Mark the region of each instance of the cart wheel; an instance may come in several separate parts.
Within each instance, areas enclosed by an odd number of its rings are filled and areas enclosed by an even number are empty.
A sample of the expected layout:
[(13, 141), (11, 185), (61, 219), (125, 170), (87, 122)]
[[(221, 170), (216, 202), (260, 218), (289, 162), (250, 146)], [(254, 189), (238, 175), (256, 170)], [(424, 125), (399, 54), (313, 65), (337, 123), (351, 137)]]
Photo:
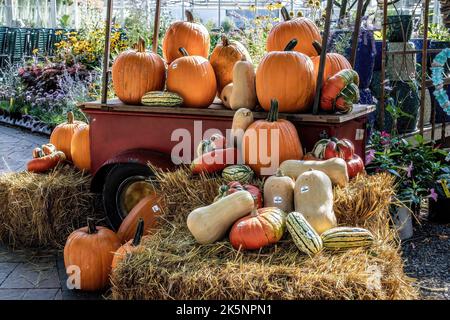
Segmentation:
[(121, 223), (135, 205), (144, 197), (156, 191), (151, 179), (152, 173), (149, 167), (144, 165), (131, 163), (127, 163), (114, 166), (107, 175), (103, 189), (103, 202), (108, 222), (114, 230), (118, 229)]

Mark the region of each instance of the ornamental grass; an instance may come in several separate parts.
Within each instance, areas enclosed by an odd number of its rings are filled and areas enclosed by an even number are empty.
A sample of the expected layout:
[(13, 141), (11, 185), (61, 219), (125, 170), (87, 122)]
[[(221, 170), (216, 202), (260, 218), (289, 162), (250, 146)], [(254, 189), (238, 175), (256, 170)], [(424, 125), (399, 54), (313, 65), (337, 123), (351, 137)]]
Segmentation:
[(58, 166), (58, 167), (46, 174), (39, 174), (27, 172), (11, 173), (0, 175), (0, 241), (16, 249), (27, 248), (61, 249), (64, 245), (68, 235), (74, 230), (86, 224), (87, 217), (101, 217), (101, 211), (97, 209), (95, 194), (90, 193), (91, 177), (80, 173), (70, 166)]
[[(186, 168), (172, 172), (165, 172), (155, 169), (160, 190), (167, 198), (166, 213), (160, 217), (160, 228), (155, 234), (145, 237), (139, 249), (128, 255), (111, 276), (111, 299), (414, 299), (419, 296), (412, 284), (412, 280), (405, 275), (395, 232), (391, 229), (388, 210), (393, 189), (393, 180), (387, 175), (362, 176), (352, 182), (345, 188), (335, 190), (335, 208), (340, 224), (365, 226), (374, 233), (377, 243), (370, 249), (354, 249), (342, 252), (323, 251), (311, 258), (298, 250), (287, 233), (278, 244), (258, 251), (241, 252), (233, 249), (227, 238), (210, 245), (198, 245), (186, 227), (186, 218), (190, 211), (196, 207), (210, 204), (216, 195), (218, 187), (223, 183), (221, 178), (209, 176), (192, 177)], [(367, 193), (369, 185), (372, 191)]]

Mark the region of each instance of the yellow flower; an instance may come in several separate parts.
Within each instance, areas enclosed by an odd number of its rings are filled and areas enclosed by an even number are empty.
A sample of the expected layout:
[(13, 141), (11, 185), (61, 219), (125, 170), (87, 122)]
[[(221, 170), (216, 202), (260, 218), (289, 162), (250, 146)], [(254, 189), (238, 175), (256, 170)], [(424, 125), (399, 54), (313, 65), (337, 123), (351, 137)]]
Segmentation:
[(57, 32), (56, 30), (55, 35), (62, 35), (63, 32), (60, 30), (58, 31)]
[(250, 11), (256, 11), (256, 6), (254, 5), (250, 5), (249, 8)]
[(36, 55), (39, 51), (38, 47), (37, 49), (36, 47), (35, 49), (33, 49), (32, 53), (34, 54), (32, 55)]
[(303, 12), (299, 10), (297, 13), (297, 17), (303, 17)]

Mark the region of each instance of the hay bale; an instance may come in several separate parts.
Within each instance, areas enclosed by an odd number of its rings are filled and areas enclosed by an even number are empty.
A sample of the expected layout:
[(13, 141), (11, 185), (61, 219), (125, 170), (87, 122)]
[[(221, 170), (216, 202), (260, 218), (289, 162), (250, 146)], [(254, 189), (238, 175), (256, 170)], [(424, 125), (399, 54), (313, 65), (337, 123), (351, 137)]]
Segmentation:
[[(395, 238), (395, 233), (389, 227), (388, 203), (376, 200), (376, 196), (368, 198), (378, 203), (368, 203), (366, 207), (372, 209), (361, 214), (365, 215), (372, 210), (371, 217), (365, 224), (376, 236), (376, 245), (369, 250), (358, 249), (337, 253), (323, 252), (311, 258), (301, 253), (292, 242), (288, 234), (275, 246), (263, 249), (258, 252), (239, 252), (233, 249), (227, 239), (210, 245), (198, 245), (187, 229), (185, 221), (188, 213), (195, 207), (208, 204), (215, 196), (217, 187), (221, 184), (220, 178), (203, 176), (199, 179), (192, 178), (187, 169), (171, 173), (157, 172), (158, 181), (162, 190), (169, 200), (169, 212), (161, 218), (162, 228), (151, 236), (145, 238), (141, 247), (126, 258), (111, 276), (111, 299), (411, 299), (417, 297), (417, 292), (411, 284), (411, 280), (403, 273), (403, 264)], [(337, 194), (337, 205), (347, 202), (353, 192), (342, 192)], [(374, 179), (385, 179), (385, 187), (389, 187), (387, 177), (360, 177), (369, 183)], [(353, 182), (348, 188), (357, 190)]]
[(0, 175), (0, 241), (15, 248), (62, 248), (68, 235), (75, 229), (85, 224), (87, 217), (100, 217), (102, 213), (95, 209), (96, 196), (90, 192), (90, 176), (84, 175), (67, 165), (58, 167), (54, 170), (46, 174), (38, 174), (26, 172), (12, 173)]

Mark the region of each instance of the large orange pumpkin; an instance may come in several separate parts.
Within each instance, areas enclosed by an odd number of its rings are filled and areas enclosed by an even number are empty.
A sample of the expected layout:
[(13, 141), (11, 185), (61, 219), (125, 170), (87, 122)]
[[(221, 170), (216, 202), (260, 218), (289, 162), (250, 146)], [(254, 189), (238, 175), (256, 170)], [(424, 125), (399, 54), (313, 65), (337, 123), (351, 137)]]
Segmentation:
[[(343, 55), (336, 53), (327, 53), (326, 55), (325, 66), (323, 76), (323, 84), (329, 78), (333, 76), (340, 71), (346, 69), (353, 69), (350, 63)], [(317, 52), (318, 56), (313, 57), (311, 58), (314, 66), (315, 80), (318, 76), (319, 67), (320, 63), (320, 55), (322, 51), (322, 47), (320, 43), (314, 40), (313, 45)]]
[(135, 49), (128, 50), (120, 54), (114, 61), (112, 69), (112, 80), (115, 93), (120, 100), (127, 104), (139, 105), (144, 94), (150, 91), (159, 91), (164, 89), (165, 79), (165, 64), (161, 57), (155, 53), (150, 52), (146, 52), (144, 40), (140, 39)]
[(84, 125), (77, 128), (72, 138), (71, 145), (71, 154), (72, 160), (74, 164), (79, 170), (84, 171), (90, 171), (91, 165), (90, 148), (89, 125)]
[(297, 43), (296, 39), (292, 39), (288, 44), (284, 51), (273, 51), (266, 54), (261, 61), (256, 73), (256, 90), (258, 99), (261, 106), (267, 111), (270, 110), (271, 100), (275, 98), (279, 102), (279, 112), (305, 112), (309, 111), (313, 101), (315, 92), (316, 80), (314, 76), (314, 68), (311, 60), (308, 56), (292, 50)]
[(242, 152), (245, 163), (251, 167), (255, 172), (261, 176), (268, 176), (274, 174), (281, 163), (286, 160), (295, 159), (300, 160), (303, 156), (302, 146), (295, 126), (289, 121), (282, 119), (278, 119), (278, 102), (273, 98), (271, 108), (266, 120), (259, 120), (252, 123), (247, 129), (243, 137)]
[(203, 25), (194, 22), (193, 14), (186, 9), (185, 14), (188, 21), (177, 21), (171, 24), (167, 30), (163, 40), (163, 56), (169, 64), (178, 58), (183, 56), (179, 51), (180, 46), (184, 48), (192, 55), (207, 58), (209, 54), (210, 44), (210, 37), (208, 31)]
[(79, 281), (80, 289), (87, 291), (96, 291), (105, 288), (109, 283), (109, 277), (111, 270), (111, 265), (113, 258), (113, 254), (120, 246), (120, 240), (114, 232), (106, 228), (95, 225), (93, 219), (88, 219), (88, 226), (77, 230), (70, 234), (64, 248), (64, 260), (66, 271), (71, 272), (75, 271), (74, 276), (75, 281), (78, 274), (80, 276)]
[(144, 221), (141, 217), (137, 224), (136, 231), (135, 229), (134, 239), (130, 240), (121, 246), (114, 254), (111, 267), (113, 272), (121, 262), (125, 259), (127, 254), (129, 254), (135, 250), (140, 244), (144, 233)]
[(219, 94), (220, 94), (225, 86), (233, 81), (233, 68), (236, 62), (240, 61), (244, 56), (247, 61), (251, 62), (251, 58), (247, 50), (241, 43), (237, 41), (229, 40), (226, 36), (222, 36), (221, 41), (216, 46), (212, 52), (210, 58), (210, 62), (214, 70), (217, 82), (217, 90)]
[(71, 154), (71, 143), (73, 135), (75, 131), (79, 126), (86, 125), (86, 123), (79, 121), (74, 121), (74, 116), (72, 112), (67, 112), (67, 122), (58, 125), (52, 132), (50, 138), (50, 143), (54, 145), (56, 149), (63, 152), (66, 156), (67, 160), (72, 161)]
[(320, 32), (317, 26), (310, 19), (303, 17), (292, 19), (284, 6), (281, 11), (284, 21), (274, 26), (269, 33), (267, 40), (267, 51), (282, 51), (291, 39), (297, 38), (298, 42), (294, 49), (294, 50), (310, 56), (314, 56), (318, 55), (312, 44), (314, 40), (321, 42)]
[(167, 84), (168, 91), (174, 92), (180, 95), (183, 99), (185, 107), (200, 108), (208, 108), (213, 101), (216, 95), (217, 89), (214, 71), (210, 63), (206, 58), (199, 56), (190, 56), (184, 48), (180, 48), (180, 52), (183, 52), (183, 57), (177, 59), (171, 63), (168, 69)]

